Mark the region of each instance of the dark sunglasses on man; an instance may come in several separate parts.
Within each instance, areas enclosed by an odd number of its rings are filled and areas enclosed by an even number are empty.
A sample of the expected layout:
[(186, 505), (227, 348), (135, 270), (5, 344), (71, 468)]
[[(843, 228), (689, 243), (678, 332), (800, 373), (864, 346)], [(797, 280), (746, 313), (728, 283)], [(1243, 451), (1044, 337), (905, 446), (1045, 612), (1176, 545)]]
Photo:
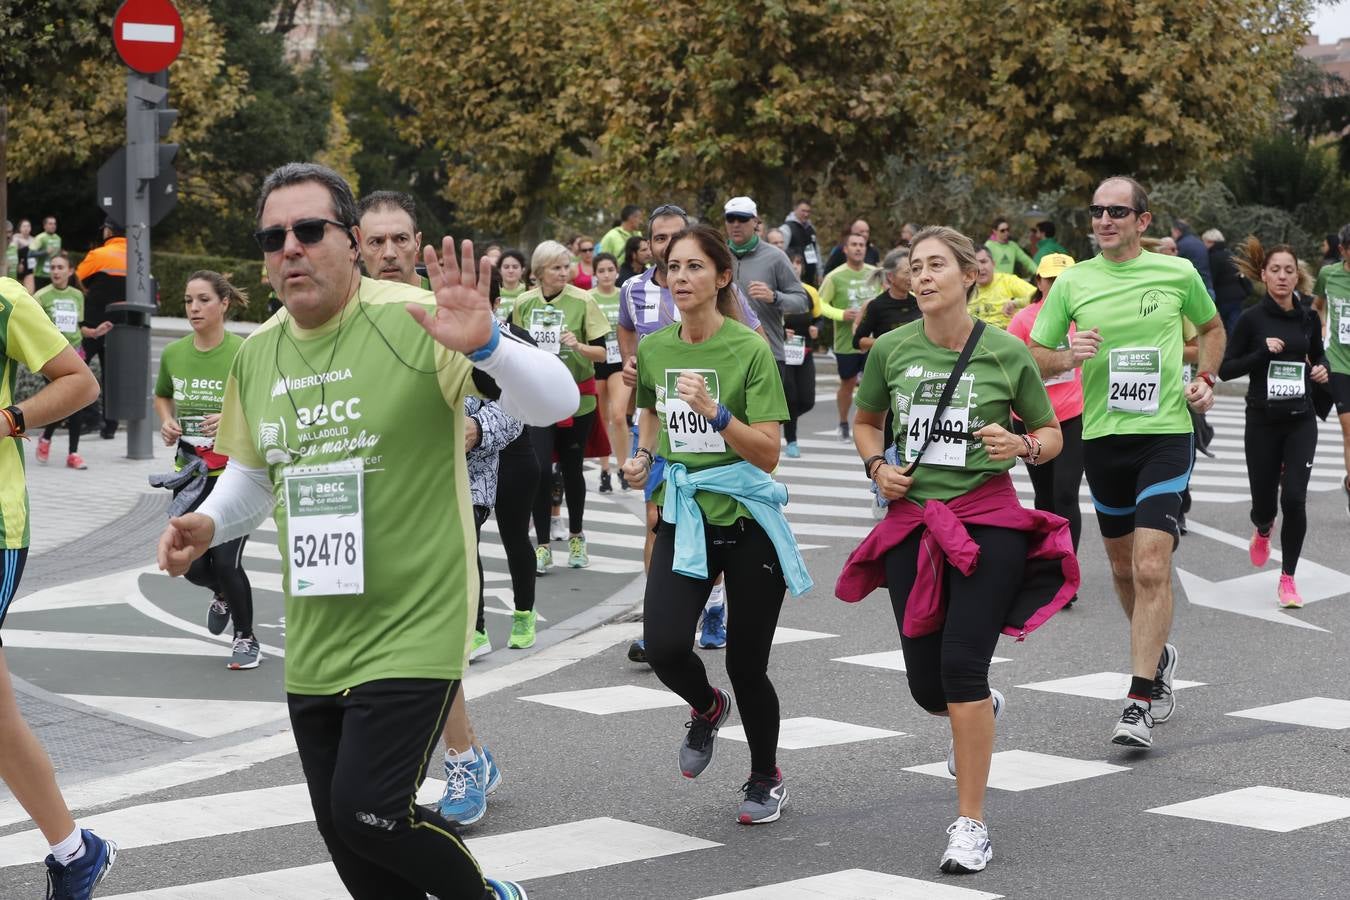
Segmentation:
[(271, 253), (279, 251), (284, 247), (287, 232), (293, 232), (300, 243), (308, 246), (319, 243), (323, 238), (328, 224), (347, 231), (348, 226), (336, 221), (322, 218), (299, 219), (289, 227), (275, 226), (255, 231), (253, 237), (264, 253)]
[(1122, 205), (1113, 205), (1105, 206), (1093, 204), (1088, 207), (1091, 219), (1099, 219), (1105, 214), (1115, 221), (1127, 218), (1130, 214), (1141, 214), (1145, 211)]
[(747, 222), (751, 221), (753, 217), (745, 215), (735, 214), (729, 214), (725, 216), (725, 221), (729, 223), (734, 222)]

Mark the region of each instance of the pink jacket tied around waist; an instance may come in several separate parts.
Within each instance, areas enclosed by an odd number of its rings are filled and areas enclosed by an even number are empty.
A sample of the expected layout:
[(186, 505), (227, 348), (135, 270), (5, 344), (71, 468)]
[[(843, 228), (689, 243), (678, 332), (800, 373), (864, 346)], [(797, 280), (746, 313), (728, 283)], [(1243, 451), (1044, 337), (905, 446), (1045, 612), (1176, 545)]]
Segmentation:
[(975, 570), (981, 550), (968, 533), (966, 525), (996, 526), (1030, 533), (1027, 567), (1002, 632), (1021, 640), (1065, 606), (1080, 587), (1080, 573), (1067, 520), (1054, 514), (1023, 507), (1006, 472), (990, 479), (972, 491), (948, 501), (891, 502), (887, 515), (849, 556), (835, 585), (838, 599), (856, 603), (886, 584), (885, 555), (919, 528), (924, 528), (915, 580), (904, 613), (903, 634), (913, 639), (941, 630), (946, 616), (943, 589), (945, 566), (951, 564), (967, 576)]

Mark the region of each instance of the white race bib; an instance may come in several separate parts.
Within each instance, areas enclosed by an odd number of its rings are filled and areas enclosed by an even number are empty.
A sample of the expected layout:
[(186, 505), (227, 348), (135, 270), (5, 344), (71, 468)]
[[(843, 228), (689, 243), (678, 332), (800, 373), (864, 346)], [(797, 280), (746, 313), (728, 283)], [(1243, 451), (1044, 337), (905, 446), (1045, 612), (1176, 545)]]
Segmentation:
[(800, 366), (804, 364), (806, 351), (804, 336), (796, 335), (786, 339), (784, 345), (784, 358), (787, 366)]
[(1303, 399), (1306, 395), (1305, 378), (1305, 361), (1281, 361), (1273, 360), (1268, 363), (1267, 382), (1267, 401)]
[(530, 334), (535, 341), (539, 349), (557, 356), (561, 351), (560, 335), (562, 330), (563, 318), (561, 312), (553, 307), (533, 308), (530, 315)]
[(814, 242), (806, 244), (803, 250), (803, 260), (806, 265), (818, 265), (819, 259)]
[(928, 379), (920, 382), (911, 399), (905, 446), (905, 460), (910, 463), (917, 457), (934, 428), (939, 429), (923, 454), (922, 464), (958, 467), (966, 467), (970, 412), (969, 406), (973, 385), (973, 375), (963, 375), (956, 386), (950, 403), (935, 427), (934, 420), (937, 406), (948, 377)]
[(716, 370), (706, 369), (681, 370), (668, 368), (665, 372), (665, 409), (669, 445), (672, 453), (721, 453), (726, 451), (726, 444), (722, 435), (713, 429), (710, 422), (704, 417), (693, 411), (689, 404), (678, 397), (677, 382), (682, 371), (691, 371), (704, 377), (708, 392), (714, 402), (720, 402), (720, 387)]
[(57, 329), (64, 334), (72, 334), (78, 331), (78, 312), (75, 302), (71, 300), (55, 300), (52, 305), (53, 320)]
[(203, 423), (205, 417), (200, 415), (186, 415), (178, 417), (178, 421), (182, 432), (182, 440), (190, 445), (201, 448), (211, 448), (214, 444), (214, 438), (205, 436), (202, 430)]
[(363, 524), (363, 459), (358, 457), (324, 465), (288, 467), (283, 473), (287, 515), (287, 533), (291, 596), (361, 595), (364, 589)]
[(606, 337), (605, 347), (606, 353), (606, 363), (611, 364), (619, 364), (622, 360), (621, 353), (618, 341), (617, 336), (612, 333)]
[(1342, 302), (1337, 305), (1336, 327), (1336, 339), (1338, 343), (1344, 346), (1350, 346), (1350, 302)]
[(1156, 347), (1118, 348), (1109, 352), (1109, 386), (1107, 408), (1112, 411), (1149, 415), (1158, 413), (1161, 384), (1161, 349)]

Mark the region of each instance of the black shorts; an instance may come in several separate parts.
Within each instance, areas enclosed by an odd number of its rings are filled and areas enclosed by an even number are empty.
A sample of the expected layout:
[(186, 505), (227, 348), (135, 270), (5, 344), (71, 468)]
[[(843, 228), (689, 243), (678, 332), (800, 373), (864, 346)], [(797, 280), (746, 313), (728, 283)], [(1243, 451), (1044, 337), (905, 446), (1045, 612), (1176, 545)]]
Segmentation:
[[(0, 627), (2, 627), (10, 605), (16, 594), (24, 569), (29, 548), (18, 549), (0, 549)], [(0, 641), (0, 647), (4, 642)]]
[(1350, 374), (1330, 372), (1328, 385), (1334, 401), (1338, 415), (1350, 414)]
[(835, 353), (839, 378), (844, 381), (858, 376), (863, 370), (867, 357), (867, 353)]
[(1182, 492), (1187, 489), (1194, 459), (1193, 434), (1170, 434), (1166, 435), (1113, 435), (1084, 441), (1085, 472), (1103, 538), (1125, 537), (1137, 528), (1149, 528), (1166, 532), (1179, 539), (1178, 518), (1181, 512)]
[(595, 375), (597, 382), (606, 382), (610, 376), (622, 372), (622, 363), (594, 363)]

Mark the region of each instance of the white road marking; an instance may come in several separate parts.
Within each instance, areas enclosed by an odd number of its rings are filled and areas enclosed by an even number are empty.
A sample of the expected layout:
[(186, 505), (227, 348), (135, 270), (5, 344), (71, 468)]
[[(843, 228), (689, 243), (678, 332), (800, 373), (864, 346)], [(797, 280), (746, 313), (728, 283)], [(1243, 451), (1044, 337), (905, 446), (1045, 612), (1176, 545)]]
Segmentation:
[(947, 884), (927, 881), (862, 869), (851, 869), (702, 898), (702, 900), (998, 900), (1005, 896)]
[[(781, 720), (778, 748), (788, 750), (805, 749), (903, 736), (902, 732), (813, 717), (795, 717)], [(721, 729), (718, 735), (740, 742), (747, 742), (743, 726), (736, 725)]]
[(1254, 786), (1151, 809), (1146, 812), (1283, 833), (1350, 817), (1350, 798), (1264, 786)]
[[(1051, 786), (1126, 771), (1130, 768), (1099, 761), (1083, 760), (1018, 750), (1009, 750), (993, 754), (988, 784), (990, 788), (1017, 792)], [(954, 780), (947, 770), (946, 760), (937, 763), (905, 768), (906, 771)]]
[(196, 698), (170, 698), (76, 694), (63, 694), (69, 699), (97, 708), (204, 738), (215, 737), (244, 729), (252, 729), (287, 720), (288, 715), (286, 702), (227, 700)]

